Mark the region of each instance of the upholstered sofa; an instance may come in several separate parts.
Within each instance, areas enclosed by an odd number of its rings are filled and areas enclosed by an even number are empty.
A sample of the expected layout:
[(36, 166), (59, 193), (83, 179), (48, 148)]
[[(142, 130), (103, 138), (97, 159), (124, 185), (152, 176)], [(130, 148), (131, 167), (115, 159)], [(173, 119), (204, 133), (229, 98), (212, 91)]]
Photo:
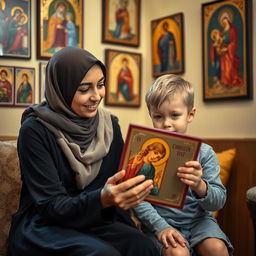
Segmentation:
[(17, 152), (16, 141), (0, 141), (0, 227), (1, 225), (0, 232), (0, 256), (5, 256), (6, 254), (7, 239), (10, 226), (11, 218), (12, 214), (16, 211), (18, 206), (20, 189), (21, 185), (20, 178), (19, 164)]

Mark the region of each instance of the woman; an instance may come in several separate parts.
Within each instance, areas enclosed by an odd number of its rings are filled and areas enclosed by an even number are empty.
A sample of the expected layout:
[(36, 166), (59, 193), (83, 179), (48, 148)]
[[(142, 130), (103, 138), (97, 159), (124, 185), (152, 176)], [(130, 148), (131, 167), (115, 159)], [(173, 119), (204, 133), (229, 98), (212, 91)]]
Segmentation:
[(108, 112), (98, 107), (105, 94), (105, 66), (91, 54), (85, 50), (73, 47), (66, 47), (56, 53), (50, 60), (46, 69), (46, 101), (38, 105), (33, 105), (24, 112), (18, 142), (18, 149), (22, 178), (23, 182), (19, 210), (13, 217), (9, 240), (8, 255), (45, 256), (68, 255), (72, 256), (97, 255), (119, 256), (124, 255), (158, 255), (155, 248), (142, 233), (121, 221), (129, 223), (128, 215), (126, 210), (142, 201), (150, 192), (153, 186), (151, 180), (143, 181), (145, 177), (141, 175), (127, 181), (119, 182), (125, 176), (125, 170), (117, 172), (123, 141), (117, 119)]

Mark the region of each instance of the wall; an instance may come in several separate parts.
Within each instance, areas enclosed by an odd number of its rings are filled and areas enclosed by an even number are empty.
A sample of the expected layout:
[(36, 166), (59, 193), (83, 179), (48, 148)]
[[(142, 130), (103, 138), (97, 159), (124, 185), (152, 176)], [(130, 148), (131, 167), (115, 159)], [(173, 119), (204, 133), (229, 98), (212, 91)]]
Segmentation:
[[(144, 101), (144, 96), (147, 89), (153, 81), (151, 74), (151, 40), (150, 21), (162, 17), (180, 12), (184, 12), (185, 52), (185, 72), (182, 76), (191, 82), (195, 86), (196, 94), (195, 102), (198, 110), (196, 117), (188, 130), (191, 135), (206, 137), (256, 137), (256, 104), (255, 100), (238, 100), (204, 103), (202, 99), (202, 61), (201, 26), (201, 3), (210, 1), (199, 0), (195, 1), (183, 0), (175, 0), (171, 1), (167, 0), (142, 0), (141, 9), (141, 42), (140, 47), (136, 48), (130, 47), (125, 47), (101, 43), (101, 0), (96, 0), (92, 1), (84, 1), (84, 47), (104, 62), (104, 49), (113, 49), (137, 52), (142, 53), (142, 106), (138, 109), (127, 108), (107, 107), (111, 112), (119, 117), (124, 137), (125, 137), (129, 123), (131, 122), (139, 124), (151, 126), (151, 124)], [(40, 60), (36, 60), (36, 10), (35, 1), (32, 1), (32, 60), (0, 59), (1, 65), (10, 65), (32, 67), (36, 67), (36, 102), (38, 102), (39, 64)], [(0, 107), (0, 114), (1, 119), (0, 128), (0, 135), (16, 136), (18, 133), (21, 115), (24, 109), (22, 108), (10, 108)], [(256, 52), (254, 43), (253, 56), (253, 64), (255, 68)], [(256, 10), (256, 0), (253, 0), (253, 14)], [(253, 23), (256, 24), (256, 17), (254, 14)], [(255, 85), (256, 79), (254, 76), (253, 80)], [(253, 36), (255, 42), (255, 32)]]

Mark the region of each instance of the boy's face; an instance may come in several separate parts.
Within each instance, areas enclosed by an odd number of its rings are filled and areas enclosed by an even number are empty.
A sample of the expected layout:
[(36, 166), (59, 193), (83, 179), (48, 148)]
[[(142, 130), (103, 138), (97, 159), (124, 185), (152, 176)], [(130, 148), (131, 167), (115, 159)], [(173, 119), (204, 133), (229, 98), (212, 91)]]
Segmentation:
[(158, 110), (151, 108), (149, 113), (153, 123), (153, 126), (156, 128), (163, 129), (168, 131), (175, 132), (183, 134), (185, 134), (187, 129), (188, 123), (192, 122), (195, 114), (195, 108), (194, 108), (189, 112), (188, 113), (188, 108), (185, 104), (183, 99), (180, 94), (176, 94), (176, 95), (172, 97), (165, 100), (162, 104)]

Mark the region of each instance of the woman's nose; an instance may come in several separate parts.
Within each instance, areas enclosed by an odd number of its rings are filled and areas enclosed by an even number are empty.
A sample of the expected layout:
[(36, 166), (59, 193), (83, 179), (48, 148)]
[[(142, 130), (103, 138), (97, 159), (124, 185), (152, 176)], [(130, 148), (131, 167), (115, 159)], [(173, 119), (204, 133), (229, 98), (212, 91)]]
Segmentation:
[(90, 96), (91, 100), (93, 100), (95, 101), (100, 100), (101, 96), (100, 98), (100, 94), (97, 88), (96, 88), (92, 91), (91, 98)]

